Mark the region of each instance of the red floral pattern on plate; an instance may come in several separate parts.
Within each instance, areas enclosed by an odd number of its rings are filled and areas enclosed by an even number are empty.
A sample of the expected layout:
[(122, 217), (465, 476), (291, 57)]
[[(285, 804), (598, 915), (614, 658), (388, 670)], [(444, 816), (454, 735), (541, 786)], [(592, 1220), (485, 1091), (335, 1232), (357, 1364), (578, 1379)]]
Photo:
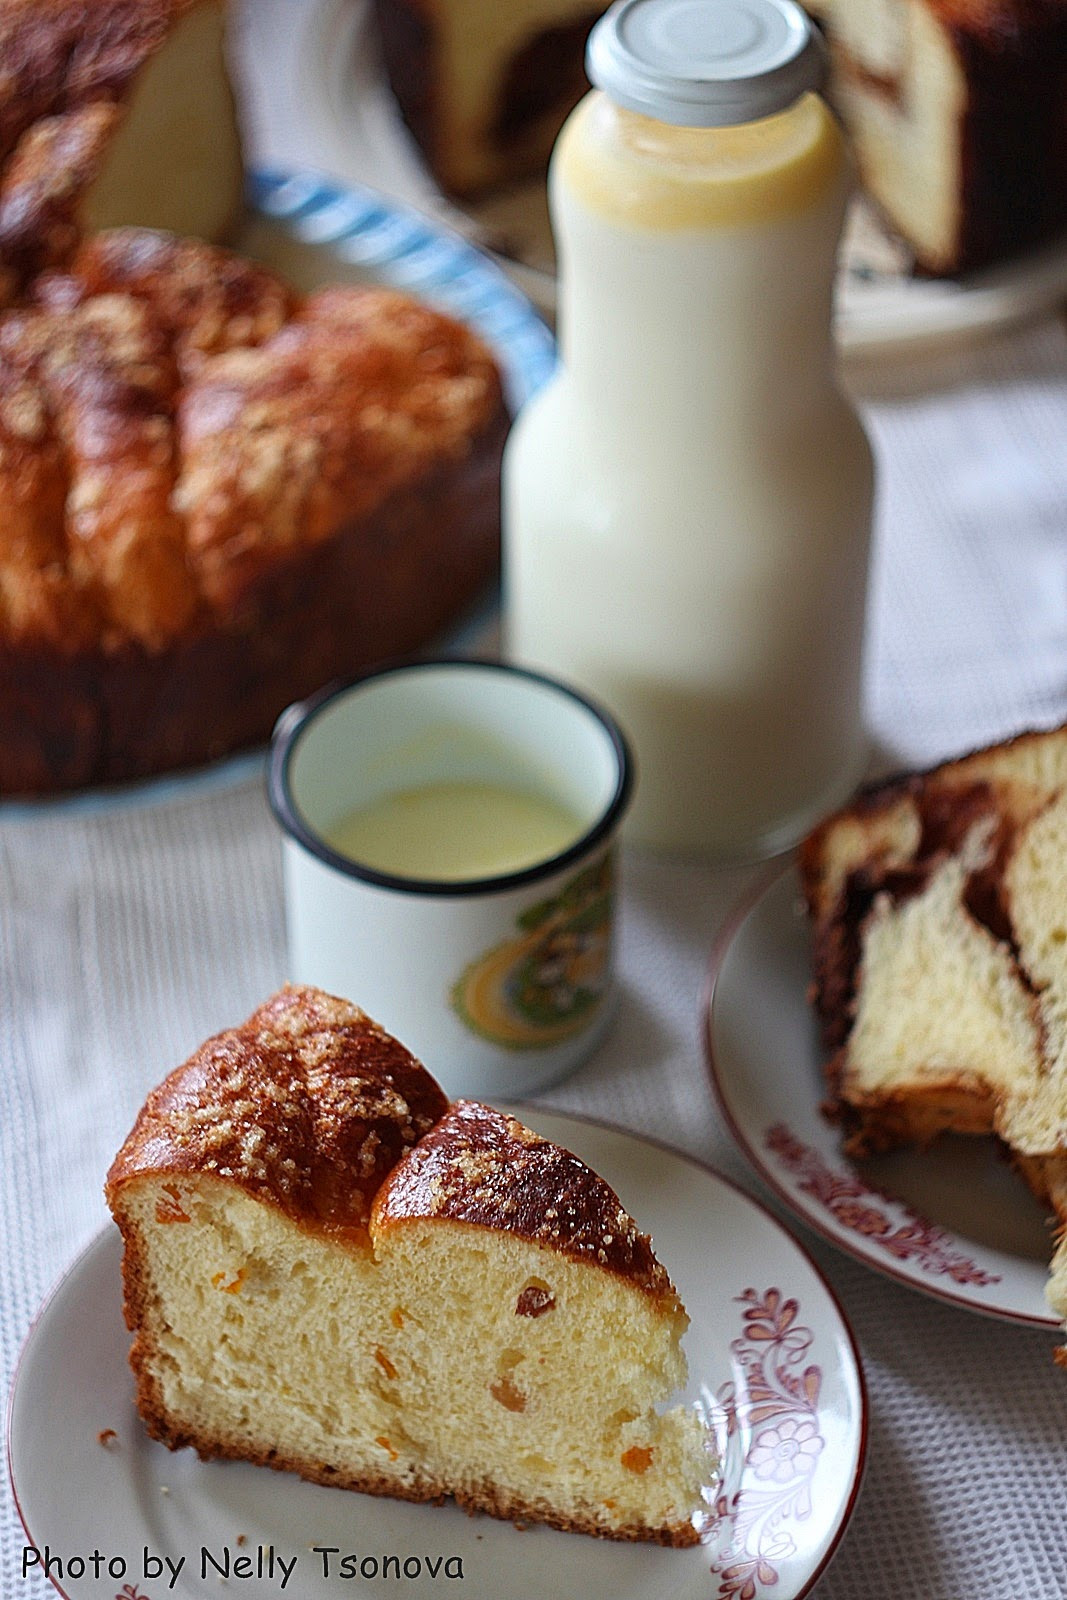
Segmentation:
[(722, 1479), (704, 1539), (719, 1546), (711, 1570), (720, 1580), (718, 1600), (754, 1600), (779, 1582), (779, 1564), (796, 1552), (796, 1542), (787, 1524), (809, 1517), (812, 1507), (810, 1487), (824, 1444), (819, 1428), (818, 1403), (822, 1380), (822, 1368), (806, 1360), (815, 1336), (797, 1321), (798, 1302), (772, 1286), (761, 1294), (749, 1287), (736, 1299), (744, 1306), (742, 1335), (730, 1344), (734, 1378), (720, 1388), (710, 1408), (722, 1465)]
[[(841, 1226), (861, 1234), (897, 1260), (910, 1262), (929, 1274), (949, 1277), (958, 1284), (983, 1287), (1000, 1282), (1000, 1277), (977, 1266), (973, 1260), (953, 1248), (951, 1236), (897, 1199), (866, 1184), (855, 1172), (831, 1169), (816, 1150), (805, 1144), (785, 1124), (775, 1123), (764, 1133), (765, 1146), (794, 1177), (800, 1190), (820, 1202)], [(873, 1201), (890, 1206), (906, 1220), (898, 1223)]]

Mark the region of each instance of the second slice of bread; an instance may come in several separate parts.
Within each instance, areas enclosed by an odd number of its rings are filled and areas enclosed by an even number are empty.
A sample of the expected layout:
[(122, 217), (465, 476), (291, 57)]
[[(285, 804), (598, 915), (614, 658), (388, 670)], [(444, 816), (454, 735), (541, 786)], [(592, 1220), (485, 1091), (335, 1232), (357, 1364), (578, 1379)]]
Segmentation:
[[(871, 789), (814, 831), (800, 853), (801, 876), (813, 926), (814, 1000), (829, 1053), (830, 1110), (844, 1125), (847, 1149), (858, 1156), (909, 1140), (926, 1142), (942, 1131), (997, 1134), (1031, 1187), (1067, 1227), (1067, 728), (1033, 733)], [(1060, 1244), (1047, 1294), (1056, 1313), (1067, 1318), (1067, 1248)]]

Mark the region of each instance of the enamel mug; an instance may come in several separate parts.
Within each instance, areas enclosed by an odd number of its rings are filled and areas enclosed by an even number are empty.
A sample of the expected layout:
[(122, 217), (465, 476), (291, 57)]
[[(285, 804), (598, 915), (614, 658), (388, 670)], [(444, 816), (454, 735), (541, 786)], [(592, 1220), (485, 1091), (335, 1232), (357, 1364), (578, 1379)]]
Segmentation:
[[(450, 1095), (505, 1099), (535, 1091), (573, 1070), (600, 1042), (611, 1020), (614, 996), (615, 837), (632, 789), (632, 766), (624, 735), (608, 715), (575, 690), (538, 674), (490, 661), (441, 660), (385, 669), (345, 686), (329, 688), (283, 712), (273, 735), (268, 772), (269, 802), (282, 829), (290, 978), (352, 1000), (418, 1055)], [(365, 864), (329, 843), (343, 817), (437, 785), (477, 785), (541, 796), (574, 818), (573, 836), (556, 853), (515, 870), (471, 878), (417, 877)]]

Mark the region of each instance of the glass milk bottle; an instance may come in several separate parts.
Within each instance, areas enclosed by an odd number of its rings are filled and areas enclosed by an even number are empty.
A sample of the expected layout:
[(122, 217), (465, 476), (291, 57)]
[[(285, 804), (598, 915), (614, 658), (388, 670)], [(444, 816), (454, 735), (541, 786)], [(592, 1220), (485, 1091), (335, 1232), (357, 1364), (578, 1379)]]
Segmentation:
[(862, 424), (835, 382), (831, 326), (831, 286), (851, 174), (839, 128), (820, 97), (824, 54), (806, 16), (792, 0), (620, 0), (592, 30), (587, 63), (594, 89), (571, 115), (552, 157), (550, 196), (559, 257), (560, 367), (517, 420), (505, 456), (505, 627), (511, 657), (569, 679), (604, 701), (631, 735), (640, 771), (629, 836), (653, 846), (739, 859), (787, 847), (852, 786), (862, 766), (861, 661), (873, 471)]

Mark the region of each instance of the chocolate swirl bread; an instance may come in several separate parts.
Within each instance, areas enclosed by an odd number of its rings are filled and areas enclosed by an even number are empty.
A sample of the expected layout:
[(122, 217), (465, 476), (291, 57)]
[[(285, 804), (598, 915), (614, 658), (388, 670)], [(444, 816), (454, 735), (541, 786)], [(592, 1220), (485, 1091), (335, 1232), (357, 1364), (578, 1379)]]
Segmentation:
[(666, 1272), (607, 1184), (575, 1157), (486, 1105), (449, 1102), (426, 1070), (357, 1008), (311, 989), (289, 989), (272, 998), (239, 1027), (210, 1040), (149, 1096), (107, 1179), (107, 1197), (125, 1241), (124, 1282), (139, 1406), (150, 1433), (168, 1445), (290, 1469), (317, 1482), (419, 1501), (452, 1494), (465, 1507), (607, 1537), (680, 1545), (696, 1542), (701, 1483), (709, 1466), (702, 1427), (692, 1411), (655, 1409), (686, 1376), (679, 1342), (688, 1320)]
[(934, 275), (957, 274), (1001, 262), (1067, 229), (1067, 0), (803, 0), (827, 32), (832, 63), (831, 94), (849, 132), (864, 186), (890, 223), (911, 245), (920, 269)]
[(599, 0), (443, 0), (374, 0), (374, 14), (385, 68), (403, 118), (445, 190), (469, 196), (544, 169), (563, 120), (589, 86), (583, 67), (587, 34), (606, 6)]
[[(956, 275), (1010, 258), (1067, 228), (1067, 0), (803, 0), (828, 37), (831, 61), (830, 96), (848, 128), (865, 187), (888, 222), (909, 243), (921, 272)], [(571, 0), (374, 0), (386, 70), (403, 116), (444, 188), (466, 196), (542, 169), (564, 117), (588, 86), (582, 69), (585, 39), (606, 5)]]
[[(1005, 1143), (1030, 1186), (1067, 1223), (1067, 727), (1018, 737), (920, 774), (903, 776), (869, 790), (814, 831), (800, 851), (801, 876), (813, 927), (814, 999), (829, 1057), (830, 1110), (843, 1124), (847, 1148), (857, 1156), (908, 1141), (928, 1142), (941, 1132), (994, 1133)], [(1067, 1244), (1060, 1241), (1047, 1294), (1054, 1309), (1067, 1319)]]
[[(204, 114), (201, 72), (219, 87), (222, 9), (216, 1), (49, 0), (41, 5), (0, 6), (0, 333), (0, 795), (33, 794), (131, 778), (202, 762), (266, 737), (283, 706), (331, 680), (425, 645), (485, 587), (499, 560), (499, 462), (507, 423), (497, 366), (484, 344), (464, 327), (400, 294), (351, 288), (298, 297), (274, 275), (213, 245), (144, 226), (91, 232), (100, 217), (175, 220), (210, 233), (235, 213), (227, 144), (198, 122), (189, 137), (207, 141), (207, 175), (181, 155), (189, 118)], [(183, 71), (198, 81), (185, 98)]]

